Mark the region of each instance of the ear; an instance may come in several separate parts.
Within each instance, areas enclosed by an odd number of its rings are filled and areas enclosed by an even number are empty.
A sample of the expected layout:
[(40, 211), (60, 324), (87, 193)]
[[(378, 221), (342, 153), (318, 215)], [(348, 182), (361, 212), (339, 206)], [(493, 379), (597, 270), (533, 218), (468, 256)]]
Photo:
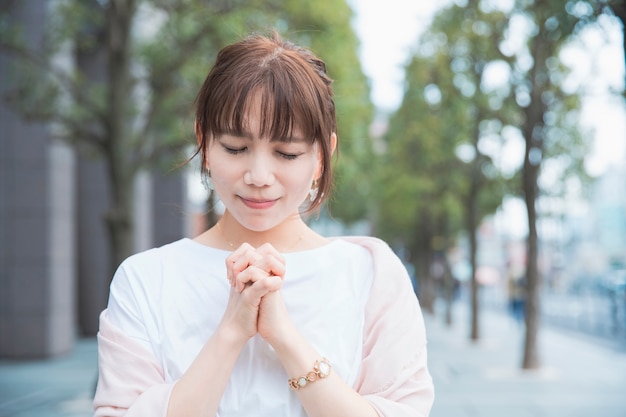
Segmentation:
[[(322, 158), (322, 153), (320, 149), (318, 149), (318, 164), (317, 169), (316, 169), (314, 178), (317, 179), (321, 178), (322, 172), (322, 165), (323, 167)], [(331, 135), (330, 140), (330, 155), (332, 156), (334, 153), (336, 149), (338, 137), (334, 131)]]
[(337, 139), (337, 135), (334, 131), (331, 135), (330, 142), (331, 146), (331, 150), (330, 154), (333, 155), (336, 149), (338, 138)]
[[(199, 124), (197, 120), (195, 120), (194, 125), (194, 132), (196, 136), (196, 139), (198, 147), (202, 146), (202, 137), (201, 130)], [(209, 160), (205, 161), (205, 167), (207, 170), (211, 170), (210, 169), (208, 165), (208, 161)], [(207, 149), (203, 150), (206, 154)], [(200, 152), (200, 156), (204, 153)]]
[(194, 133), (195, 133), (198, 146), (200, 146), (201, 142), (201, 133), (198, 121), (196, 119), (194, 122)]

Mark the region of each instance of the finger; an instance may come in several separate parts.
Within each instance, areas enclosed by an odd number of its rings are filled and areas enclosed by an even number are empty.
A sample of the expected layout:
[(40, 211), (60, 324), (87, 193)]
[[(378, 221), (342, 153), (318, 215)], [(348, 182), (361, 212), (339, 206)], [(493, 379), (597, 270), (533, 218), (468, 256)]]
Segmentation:
[(275, 276), (267, 276), (263, 278), (256, 281), (247, 287), (242, 291), (241, 295), (247, 302), (254, 303), (258, 306), (262, 298), (269, 293), (280, 290), (282, 283), (282, 278)]
[(244, 243), (230, 255), (229, 255), (226, 260), (227, 278), (234, 287), (235, 282), (235, 278), (240, 272), (244, 270), (260, 257), (252, 246), (246, 243)]
[(269, 277), (269, 274), (265, 271), (253, 265), (251, 265), (236, 275), (235, 274), (235, 279), (233, 284), (237, 292), (241, 292), (248, 286), (252, 285), (258, 281), (263, 279)]
[(237, 259), (245, 253), (251, 250), (255, 251), (254, 247), (247, 243), (243, 243), (236, 249), (227, 257), (227, 261), (231, 261), (231, 262)]
[(281, 277), (279, 276), (271, 275), (264, 279), (264, 283), (265, 287), (270, 291), (267, 292), (272, 292), (280, 290), (282, 287), (283, 281)]
[(270, 275), (278, 276), (282, 278), (284, 277), (286, 270), (286, 265), (284, 260), (282, 257), (278, 258), (273, 255), (265, 255), (257, 261), (253, 263), (253, 265), (265, 271)]
[(265, 255), (270, 255), (282, 260), (283, 264), (285, 262), (284, 257), (279, 251), (274, 248), (274, 246), (269, 243), (265, 243), (257, 248), (256, 250), (258, 254)]
[(253, 251), (246, 251), (242, 256), (233, 263), (231, 267), (231, 273), (232, 285), (236, 285), (239, 275), (254, 265), (255, 262), (259, 262), (261, 257), (260, 255)]
[(225, 263), (227, 275), (227, 279), (232, 282), (233, 276), (232, 271), (232, 267), (235, 263), (242, 255), (248, 248), (243, 244), (234, 251), (225, 259)]
[(284, 277), (285, 272), (285, 268), (286, 262), (284, 256), (280, 253), (270, 244), (266, 243), (257, 248), (256, 252), (261, 255), (262, 255), (262, 259), (257, 263), (255, 265), (265, 270), (272, 275)]

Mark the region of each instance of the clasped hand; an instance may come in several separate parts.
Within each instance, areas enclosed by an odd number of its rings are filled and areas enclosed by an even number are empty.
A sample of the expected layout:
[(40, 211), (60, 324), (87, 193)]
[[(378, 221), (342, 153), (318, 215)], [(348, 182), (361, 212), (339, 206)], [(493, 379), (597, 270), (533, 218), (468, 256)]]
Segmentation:
[(256, 249), (245, 242), (226, 259), (227, 277), (231, 285), (228, 304), (222, 320), (222, 324), (229, 326), (242, 341), (246, 341), (257, 333), (272, 345), (277, 342), (284, 333), (288, 318), (286, 309), (280, 292), (286, 270), (285, 261), (282, 255), (270, 244), (265, 244)]

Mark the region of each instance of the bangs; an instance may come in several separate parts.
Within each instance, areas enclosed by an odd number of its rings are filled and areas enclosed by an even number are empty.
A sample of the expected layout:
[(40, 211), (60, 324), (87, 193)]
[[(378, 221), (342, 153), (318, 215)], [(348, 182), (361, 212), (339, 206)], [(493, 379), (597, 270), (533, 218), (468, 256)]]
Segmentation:
[[(286, 141), (301, 140), (319, 146), (321, 157), (321, 172), (316, 196), (309, 206), (309, 211), (318, 208), (330, 193), (332, 184), (331, 158), (334, 148), (331, 141), (337, 130), (331, 78), (327, 75), (325, 63), (309, 50), (282, 40), (276, 31), (271, 37), (251, 36), (221, 49), (196, 98), (195, 132), (198, 142), (197, 154), (202, 156), (202, 169), (206, 169), (209, 142), (225, 134), (232, 134), (240, 136), (255, 136), (274, 141)], [(249, 118), (253, 111), (257, 113), (260, 132), (251, 131)]]
[[(225, 77), (211, 93), (212, 97), (208, 102), (220, 104), (208, 107), (205, 112), (204, 129), (213, 139), (228, 133), (239, 135), (259, 134), (261, 138), (273, 140), (289, 141), (295, 138), (300, 138), (312, 143), (323, 139), (325, 129), (331, 134), (332, 128), (320, 125), (320, 121), (327, 120), (320, 96), (315, 85), (307, 81), (311, 79), (310, 74), (302, 74), (307, 69), (300, 66), (291, 65), (288, 71), (278, 70), (276, 61), (272, 61), (248, 70), (236, 77)], [(248, 123), (247, 116), (257, 105), (259, 110), (260, 132), (251, 132)], [(281, 65), (289, 64), (288, 60)]]

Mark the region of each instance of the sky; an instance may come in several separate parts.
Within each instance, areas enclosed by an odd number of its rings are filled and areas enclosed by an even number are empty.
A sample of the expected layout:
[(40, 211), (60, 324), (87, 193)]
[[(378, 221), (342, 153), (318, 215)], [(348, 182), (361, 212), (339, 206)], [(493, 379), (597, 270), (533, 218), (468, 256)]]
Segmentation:
[(372, 100), (377, 107), (382, 110), (392, 110), (398, 107), (402, 98), (403, 67), (411, 50), (411, 45), (415, 43), (420, 33), (428, 27), (432, 15), (437, 7), (437, 2), (424, 0), (348, 0), (355, 14), (353, 26), (361, 42), (360, 56), (363, 69), (372, 82)]
[[(361, 42), (360, 57), (364, 72), (370, 78), (372, 86), (372, 100), (379, 109), (385, 112), (392, 111), (398, 107), (402, 98), (403, 67), (420, 33), (428, 27), (433, 13), (446, 1), (422, 0), (348, 0), (355, 14), (353, 26)], [(612, 24), (607, 39), (595, 33), (589, 33), (561, 58), (575, 68), (572, 82), (588, 83), (594, 87), (595, 95), (585, 98), (581, 124), (596, 131), (591, 152), (585, 166), (591, 175), (601, 175), (611, 164), (624, 164), (626, 160), (626, 111), (621, 100), (607, 98), (606, 85), (621, 89), (624, 79), (624, 58), (621, 43), (621, 28), (616, 24)]]

